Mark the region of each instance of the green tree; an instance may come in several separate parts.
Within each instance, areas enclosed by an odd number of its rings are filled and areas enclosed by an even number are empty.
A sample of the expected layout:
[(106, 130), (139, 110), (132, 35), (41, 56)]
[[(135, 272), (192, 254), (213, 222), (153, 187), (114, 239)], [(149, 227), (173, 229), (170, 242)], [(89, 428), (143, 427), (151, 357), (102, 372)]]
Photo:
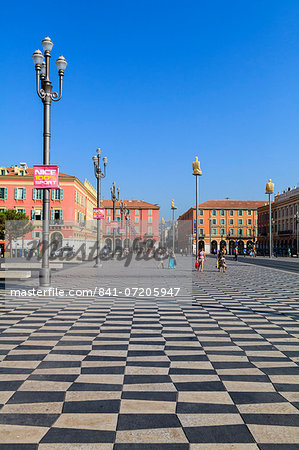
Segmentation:
[(0, 239), (4, 239), (4, 238), (8, 239), (9, 243), (10, 252), (10, 256), (12, 256), (12, 241), (18, 238), (23, 237), (34, 229), (34, 227), (30, 221), (28, 216), (24, 212), (19, 212), (13, 209), (0, 213)]

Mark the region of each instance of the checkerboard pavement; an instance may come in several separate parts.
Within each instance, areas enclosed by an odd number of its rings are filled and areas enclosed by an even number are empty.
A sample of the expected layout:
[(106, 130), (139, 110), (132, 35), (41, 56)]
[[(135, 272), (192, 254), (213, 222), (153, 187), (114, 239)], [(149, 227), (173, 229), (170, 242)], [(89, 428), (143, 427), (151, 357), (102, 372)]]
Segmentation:
[[(47, 297), (26, 299), (8, 297), (4, 303), (0, 323), (0, 449), (30, 449), (171, 450), (241, 449), (288, 450), (299, 448), (299, 370), (298, 275), (256, 266), (229, 262), (227, 274), (217, 273), (214, 259), (208, 259), (204, 273), (192, 273), (193, 279), (191, 300), (187, 259), (179, 258), (176, 271), (161, 270), (160, 283), (169, 286), (172, 282), (184, 286), (183, 294), (175, 298), (129, 298), (123, 297), (55, 298)], [(76, 279), (80, 285), (90, 285), (94, 276), (92, 267), (85, 265), (70, 268), (55, 275), (57, 285), (62, 286)], [(152, 261), (139, 263), (134, 269), (138, 285), (155, 282), (157, 269)], [(124, 270), (119, 274), (105, 277), (106, 282), (123, 286), (129, 282)]]

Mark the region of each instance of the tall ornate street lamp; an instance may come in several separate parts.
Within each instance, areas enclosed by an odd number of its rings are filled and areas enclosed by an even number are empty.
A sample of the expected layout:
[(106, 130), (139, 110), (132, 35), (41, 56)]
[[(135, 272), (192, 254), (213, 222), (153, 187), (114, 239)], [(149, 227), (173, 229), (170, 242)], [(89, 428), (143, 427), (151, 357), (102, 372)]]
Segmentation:
[[(198, 254), (198, 208), (199, 191), (198, 193), (198, 177), (202, 175), (202, 172), (200, 168), (200, 162), (198, 161), (198, 157), (195, 157), (195, 162), (194, 160), (192, 164), (193, 172), (194, 177), (195, 175), (196, 181), (196, 258)], [(193, 222), (192, 224), (192, 232), (193, 230)]]
[[(127, 204), (122, 201), (121, 201), (119, 205), (120, 210), (121, 214), (121, 229), (123, 229), (123, 221), (124, 215), (127, 205)], [(123, 245), (123, 234), (121, 234), (121, 239)]]
[(164, 247), (165, 235), (164, 237), (165, 231), (165, 220), (162, 216), (161, 221), (161, 240), (162, 248)]
[(294, 219), (296, 226), (296, 244), (297, 248), (296, 250), (297, 254), (297, 258), (299, 258), (299, 212), (297, 211), (294, 215)]
[(271, 259), (272, 255), (272, 223), (271, 204), (271, 196), (274, 192), (274, 183), (273, 183), (270, 178), (268, 182), (266, 185), (266, 194), (268, 194), (269, 198), (269, 256)]
[[(128, 226), (128, 224), (130, 220), (130, 209), (126, 209), (124, 213), (126, 225), (126, 248), (129, 248), (130, 246), (130, 223)], [(129, 241), (128, 238), (128, 227), (129, 229)]]
[(174, 204), (174, 200), (173, 199), (171, 203), (172, 215), (172, 220), (173, 242), (173, 255), (175, 252), (175, 228), (174, 213), (177, 208)]
[[(113, 221), (115, 221), (115, 204), (118, 200), (119, 202), (119, 196), (120, 190), (118, 187), (116, 191), (116, 189), (115, 182), (113, 182), (111, 189), (110, 187), (111, 193), (111, 199), (113, 203)], [(115, 228), (113, 228), (113, 254), (115, 251)], [(116, 193), (117, 190), (117, 195)]]
[[(58, 70), (59, 80), (59, 94), (56, 92), (52, 92), (52, 86), (49, 75), (51, 52), (53, 45), (51, 38), (47, 37), (42, 41), (42, 45), (44, 52), (44, 56), (40, 50), (36, 50), (32, 55), (35, 66), (36, 74), (36, 91), (44, 106), (43, 123), (43, 165), (50, 165), (50, 126), (51, 104), (52, 100), (56, 102), (60, 100), (62, 96), (62, 89), (64, 72), (67, 65), (65, 58), (61, 56), (57, 59), (56, 64)], [(44, 287), (50, 287), (50, 276), (51, 278), (49, 263), (49, 222), (50, 200), (50, 189), (43, 189), (43, 220), (42, 243), (43, 250), (42, 253), (42, 267), (40, 273), (40, 285)]]
[[(99, 147), (96, 152), (97, 154), (92, 157), (92, 158), (94, 165), (94, 170), (95, 176), (97, 180), (97, 208), (100, 208), (101, 200), (101, 179), (105, 177), (106, 175), (106, 168), (108, 160), (107, 157), (103, 157), (104, 168), (104, 172), (102, 172), (100, 165), (101, 150)], [(97, 219), (97, 246), (95, 267), (99, 267), (99, 263), (100, 243), (100, 228), (101, 224), (99, 219)]]

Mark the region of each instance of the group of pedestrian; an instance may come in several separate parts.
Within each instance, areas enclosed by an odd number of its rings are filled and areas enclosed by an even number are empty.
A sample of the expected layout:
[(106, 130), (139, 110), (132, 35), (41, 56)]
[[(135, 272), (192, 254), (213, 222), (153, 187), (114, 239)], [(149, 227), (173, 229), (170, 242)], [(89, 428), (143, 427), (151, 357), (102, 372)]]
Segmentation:
[[(218, 270), (218, 272), (221, 272), (225, 273), (227, 265), (226, 266), (226, 261), (225, 257), (226, 253), (226, 248), (224, 247), (222, 248), (221, 248), (217, 254), (216, 267)], [(195, 267), (198, 272), (203, 272), (204, 261), (206, 261), (206, 255), (203, 249), (204, 248), (200, 248), (196, 259)]]
[(164, 269), (164, 259), (165, 261), (168, 257), (168, 268), (170, 269), (174, 269), (176, 266), (176, 260), (175, 255), (172, 249), (170, 250), (164, 249), (160, 249), (158, 252), (157, 258), (159, 262), (157, 268), (160, 269)]

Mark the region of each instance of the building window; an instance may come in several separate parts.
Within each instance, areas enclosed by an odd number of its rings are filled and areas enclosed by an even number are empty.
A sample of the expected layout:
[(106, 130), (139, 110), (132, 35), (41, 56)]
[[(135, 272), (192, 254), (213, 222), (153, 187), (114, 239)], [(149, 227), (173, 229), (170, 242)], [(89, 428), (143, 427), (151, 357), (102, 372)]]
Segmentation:
[(199, 224), (202, 225), (204, 224), (204, 219), (199, 219)]
[(225, 225), (226, 222), (225, 219), (220, 219), (220, 225)]
[(27, 214), (26, 213), (26, 209), (20, 208), (15, 210), (19, 213)]
[(7, 199), (7, 188), (0, 188), (0, 199)]
[(43, 190), (41, 189), (33, 189), (32, 193), (33, 199), (34, 200), (42, 200), (43, 198)]
[(51, 220), (55, 221), (59, 221), (62, 220), (63, 216), (63, 212), (62, 209), (52, 209), (51, 212)]
[(135, 217), (135, 223), (139, 223), (139, 217)]
[(38, 210), (33, 209), (32, 212), (32, 220), (42, 220), (42, 210), (38, 209)]
[(148, 234), (151, 235), (152, 235), (152, 226), (148, 226)]
[(221, 236), (225, 235), (225, 228), (221, 228), (220, 231), (220, 235), (223, 235)]
[(225, 216), (225, 210), (220, 210), (220, 214), (221, 216)]
[(252, 210), (247, 210), (247, 215), (252, 215)]
[(247, 229), (247, 236), (250, 237), (252, 236), (252, 231), (249, 227), (249, 229)]
[(111, 209), (107, 209), (107, 215), (110, 215), (111, 213)]
[(243, 236), (243, 229), (239, 228), (238, 230), (238, 234), (239, 236)]
[(238, 216), (243, 216), (243, 210), (238, 210)]
[(26, 188), (15, 188), (15, 199), (18, 200), (22, 200), (26, 199)]
[(252, 219), (247, 219), (247, 225), (252, 225)]
[(243, 219), (238, 219), (238, 225), (243, 225)]
[(5, 169), (1, 169), (1, 175), (6, 175), (6, 173)]
[(215, 225), (217, 224), (217, 219), (212, 219), (212, 224)]
[(278, 212), (278, 216), (280, 219), (281, 215), (281, 210), (279, 210)]
[(211, 213), (212, 216), (216, 216), (217, 215), (217, 211), (216, 210), (212, 210)]
[(117, 209), (116, 211), (116, 215), (120, 215), (120, 209)]
[(234, 210), (230, 210), (229, 212), (229, 216), (234, 216)]
[(148, 217), (148, 222), (151, 223), (152, 223), (152, 217), (150, 217), (152, 216)]
[(204, 210), (199, 210), (199, 215), (202, 216), (204, 215)]
[(107, 226), (106, 231), (107, 234), (110, 234), (110, 226)]
[(106, 219), (107, 223), (110, 223), (111, 219), (111, 217), (107, 217)]
[(139, 210), (137, 208), (135, 211), (135, 215), (139, 215)]
[(229, 225), (234, 225), (234, 219), (229, 219)]
[(202, 228), (199, 229), (199, 234), (200, 236), (204, 236), (204, 229)]
[(52, 200), (63, 200), (63, 189), (52, 189)]
[(138, 235), (139, 231), (139, 226), (135, 226), (135, 231)]
[(152, 209), (149, 209), (148, 211), (148, 215), (151, 216), (152, 214)]
[(217, 229), (216, 228), (212, 228), (211, 233), (212, 235), (216, 235), (217, 233)]
[(235, 234), (235, 230), (231, 228), (230, 230), (229, 228), (229, 232), (230, 236), (233, 236)]

